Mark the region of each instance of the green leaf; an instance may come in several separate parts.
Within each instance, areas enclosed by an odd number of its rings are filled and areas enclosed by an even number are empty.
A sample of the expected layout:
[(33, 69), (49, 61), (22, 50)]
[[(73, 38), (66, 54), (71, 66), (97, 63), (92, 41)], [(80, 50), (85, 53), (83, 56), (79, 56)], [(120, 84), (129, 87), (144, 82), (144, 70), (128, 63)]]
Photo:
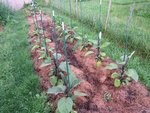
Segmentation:
[(137, 82), (139, 78), (139, 76), (136, 71), (135, 69), (128, 69), (127, 73), (126, 71), (126, 75), (127, 75), (133, 79)]
[(44, 51), (38, 51), (41, 53), (39, 58), (37, 59), (41, 59), (46, 58), (46, 52)]
[(114, 72), (113, 74), (112, 72), (111, 78), (116, 78), (120, 76), (118, 73)]
[(39, 45), (34, 45), (31, 50), (34, 50), (40, 47)]
[(116, 69), (118, 69), (118, 65), (114, 63), (111, 63), (107, 65), (106, 68), (107, 69), (111, 70)]
[[(124, 61), (124, 55), (119, 58), (121, 59), (119, 60)], [(126, 61), (128, 56), (126, 54), (125, 57), (125, 61)]]
[(87, 96), (87, 94), (77, 91), (74, 91), (74, 96)]
[(70, 43), (73, 43), (74, 39), (75, 38), (70, 38)]
[(75, 39), (82, 40), (82, 37), (78, 36), (79, 37), (75, 37)]
[(48, 89), (47, 94), (55, 94), (56, 95), (60, 93), (64, 93), (66, 89), (66, 86), (60, 85), (56, 86), (52, 86), (54, 87)]
[(48, 43), (52, 41), (50, 40), (52, 39), (46, 38), (46, 42), (48, 42)]
[(49, 52), (53, 52), (54, 48), (49, 48), (48, 50)]
[(77, 111), (72, 110), (71, 113), (77, 113)]
[[(58, 59), (60, 59), (62, 55), (58, 53), (54, 53), (53, 55), (54, 59), (60, 60)], [(56, 57), (57, 57), (57, 58), (56, 59)]]
[(97, 45), (97, 40), (89, 39), (88, 41), (92, 43), (93, 45)]
[(67, 34), (65, 37), (66, 41), (71, 35), (71, 34)]
[(50, 79), (50, 83), (53, 85), (51, 86), (55, 86), (57, 82), (57, 77), (55, 76), (51, 76)]
[(103, 63), (101, 61), (97, 61), (96, 63), (96, 67), (101, 67), (99, 66)]
[(87, 52), (86, 52), (84, 56), (86, 56), (90, 55), (94, 53), (93, 51), (89, 51)]
[(73, 102), (71, 98), (69, 96), (68, 98), (64, 97), (62, 98), (58, 101), (58, 109), (60, 113), (70, 113), (72, 110), (73, 106)]
[(101, 45), (101, 49), (105, 48), (110, 45), (110, 42), (106, 42)]
[(57, 84), (59, 85), (63, 85), (64, 84), (63, 80), (59, 79)]
[(134, 55), (135, 51), (133, 51), (128, 57), (129, 59)]
[(114, 84), (115, 87), (120, 87), (121, 83), (120, 79), (115, 79)]
[(100, 52), (100, 55), (103, 57), (107, 56), (106, 55), (106, 53), (104, 52)]
[[(62, 71), (67, 72), (66, 62), (61, 62), (59, 66), (59, 67)], [(70, 72), (70, 67), (69, 70)]]
[(49, 57), (47, 57), (41, 65), (40, 68), (41, 68), (51, 65), (51, 58)]

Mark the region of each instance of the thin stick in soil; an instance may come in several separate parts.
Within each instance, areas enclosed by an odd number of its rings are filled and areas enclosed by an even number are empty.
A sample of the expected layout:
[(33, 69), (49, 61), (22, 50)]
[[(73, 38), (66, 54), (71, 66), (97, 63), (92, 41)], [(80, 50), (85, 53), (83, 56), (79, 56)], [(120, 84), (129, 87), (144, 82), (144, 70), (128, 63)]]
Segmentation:
[(34, 1), (32, 0), (32, 6), (31, 4), (33, 11), (34, 16), (33, 14), (34, 18), (33, 16), (33, 21), (35, 17), (35, 19), (36, 25), (35, 25), (37, 32), (38, 30), (38, 36), (41, 43), (41, 41), (40, 30), (39, 30), (37, 18), (35, 6)]
[(55, 63), (56, 73), (55, 74), (57, 77), (58, 73), (58, 45), (56, 31), (56, 20), (54, 10), (54, 9), (53, 7), (52, 14), (53, 12), (53, 16), (54, 28), (53, 39), (55, 43), (55, 47), (56, 55), (56, 59), (54, 59), (54, 65)]
[(67, 92), (69, 96), (69, 94), (71, 85), (70, 87), (70, 82), (69, 73), (70, 75), (69, 70), (68, 58), (66, 46), (65, 32), (64, 21), (63, 16), (62, 18), (62, 30), (63, 34), (64, 48), (65, 58), (66, 62), (67, 76), (67, 83), (68, 81), (67, 85), (68, 87)]
[(43, 22), (42, 17), (42, 11), (40, 9), (40, 17), (42, 28), (43, 35), (44, 37), (44, 43), (46, 54), (47, 58), (48, 56), (48, 50), (46, 42), (46, 38), (45, 35)]

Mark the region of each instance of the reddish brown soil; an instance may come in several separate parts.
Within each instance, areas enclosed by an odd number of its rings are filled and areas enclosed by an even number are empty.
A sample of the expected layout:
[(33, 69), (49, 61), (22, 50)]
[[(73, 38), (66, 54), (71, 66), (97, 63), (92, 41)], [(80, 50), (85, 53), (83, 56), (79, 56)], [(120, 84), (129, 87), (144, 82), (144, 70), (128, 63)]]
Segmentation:
[[(84, 81), (80, 83), (74, 90), (77, 90), (85, 93), (89, 96), (85, 97), (77, 97), (76, 101), (75, 101), (77, 106), (75, 108), (78, 112), (79, 113), (150, 113), (150, 98), (149, 93), (145, 87), (141, 83), (133, 81), (130, 85), (126, 86), (122, 86), (119, 88), (115, 88), (113, 85), (113, 81), (110, 77), (111, 73), (113, 73), (112, 71), (106, 70), (105, 71), (105, 66), (110, 63), (113, 62), (109, 57), (105, 58), (102, 64), (98, 69), (96, 66), (96, 62), (95, 60), (96, 54), (93, 54), (86, 57), (84, 56), (86, 52), (87, 51), (81, 51), (77, 49), (74, 54), (73, 52), (72, 54), (72, 49), (74, 45), (74, 43), (70, 44), (68, 41), (67, 46), (67, 50), (69, 62), (72, 70), (78, 78), (79, 78)], [(54, 66), (54, 62), (53, 64), (44, 68), (40, 68), (41, 62), (42, 64), (43, 59), (39, 60), (38, 58), (40, 54), (38, 52), (39, 49), (35, 49), (34, 51), (31, 51), (35, 69), (40, 77), (41, 81), (41, 87), (46, 91), (51, 85), (49, 81), (49, 73)], [(43, 17), (44, 27), (46, 32), (46, 36), (52, 39), (53, 29), (53, 25), (52, 21), (50, 17), (46, 15), (42, 15), (45, 17)], [(34, 30), (34, 25), (32, 19), (32, 17), (27, 17), (28, 22), (30, 26), (29, 31), (31, 45), (34, 45), (35, 41), (37, 37), (36, 35), (32, 36), (32, 34)], [(54, 102), (55, 106), (58, 100), (62, 95), (54, 96), (53, 94), (51, 97), (50, 95), (50, 100)], [(60, 40), (59, 44), (59, 48), (58, 52), (62, 54), (63, 55), (64, 54), (63, 49), (63, 44)], [(56, 43), (52, 42), (51, 43), (47, 43), (47, 46), (55, 48), (55, 44)], [(89, 49), (96, 51), (93, 47), (89, 47)], [(64, 56), (59, 60), (64, 61)], [(41, 29), (41, 24), (39, 21), (39, 26)], [(50, 57), (53, 53), (49, 53)], [(39, 20), (39, 15), (38, 17), (38, 22)]]

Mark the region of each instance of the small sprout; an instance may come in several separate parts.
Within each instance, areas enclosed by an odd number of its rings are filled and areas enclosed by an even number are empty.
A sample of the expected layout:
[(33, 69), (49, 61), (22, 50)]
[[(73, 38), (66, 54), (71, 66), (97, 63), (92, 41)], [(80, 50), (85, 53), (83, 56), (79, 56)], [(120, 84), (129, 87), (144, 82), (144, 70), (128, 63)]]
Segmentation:
[(120, 87), (121, 83), (120, 79), (115, 79), (114, 84), (115, 87)]
[(102, 63), (101, 61), (97, 61), (96, 63), (96, 67), (100, 67)]
[(51, 76), (50, 78), (50, 82), (52, 86), (55, 86), (57, 82), (58, 78), (55, 76)]
[(113, 79), (118, 77), (121, 76), (117, 73), (115, 72), (111, 75), (111, 79), (112, 77)]

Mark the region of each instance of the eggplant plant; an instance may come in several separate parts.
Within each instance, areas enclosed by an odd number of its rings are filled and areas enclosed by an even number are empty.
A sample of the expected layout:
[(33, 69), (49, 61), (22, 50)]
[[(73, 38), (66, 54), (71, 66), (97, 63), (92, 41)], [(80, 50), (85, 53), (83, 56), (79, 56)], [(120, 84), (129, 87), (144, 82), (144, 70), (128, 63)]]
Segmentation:
[(105, 67), (107, 68), (105, 69), (112, 70), (121, 69), (121, 72), (120, 73), (116, 72), (115, 72), (111, 74), (111, 78), (114, 79), (114, 85), (115, 87), (119, 87), (122, 85), (120, 84), (126, 85), (130, 84), (129, 83), (132, 79), (136, 81), (137, 82), (139, 78), (139, 76), (136, 71), (135, 69), (131, 69), (125, 70), (126, 67), (129, 61), (135, 52), (134, 50), (129, 56), (126, 56), (124, 62), (123, 59), (124, 59), (123, 56), (120, 58), (121, 62), (119, 60), (116, 65), (116, 63), (111, 63)]
[[(82, 80), (79, 80), (71, 70), (69, 66), (69, 81), (67, 81), (67, 77), (66, 75), (67, 71), (66, 62), (61, 62), (59, 66), (60, 71), (59, 71), (63, 82), (59, 83), (58, 82), (58, 78), (56, 77), (51, 77), (51, 82), (53, 85), (52, 87), (48, 89), (47, 94), (52, 94), (56, 95), (61, 93), (65, 94), (65, 96), (61, 98), (58, 102), (57, 109), (56, 108), (56, 113), (76, 113), (73, 109), (74, 104), (75, 105), (74, 101), (77, 96), (88, 96), (84, 93), (80, 93), (82, 92), (74, 91), (72, 94), (72, 89), (76, 87), (81, 81)], [(70, 89), (68, 93), (69, 94), (66, 94), (68, 89), (68, 82), (70, 82)]]
[(96, 65), (98, 68), (101, 64), (103, 60), (106, 56), (106, 52), (105, 54), (104, 49), (105, 48), (111, 43), (107, 42), (106, 42), (102, 44), (101, 45), (102, 37), (102, 32), (100, 32), (98, 37), (97, 46), (97, 52), (96, 61)]

